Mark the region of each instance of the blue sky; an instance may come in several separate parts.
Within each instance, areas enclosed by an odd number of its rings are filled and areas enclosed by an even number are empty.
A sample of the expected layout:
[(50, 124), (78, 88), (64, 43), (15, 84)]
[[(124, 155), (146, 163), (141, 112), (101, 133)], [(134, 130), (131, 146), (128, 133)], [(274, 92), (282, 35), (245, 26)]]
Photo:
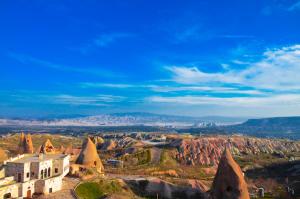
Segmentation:
[(167, 0), (161, 1), (113, 0), (109, 1), (93, 0), (80, 1), (74, 0), (34, 0), (30, 1), (22, 0), (14, 1), (0, 1), (0, 117), (41, 117), (53, 115), (69, 115), (74, 114), (91, 115), (115, 112), (133, 112), (137, 111), (169, 114), (199, 116), (210, 115), (258, 117), (273, 116), (300, 115), (300, 0), (282, 1), (277, 0), (195, 1)]

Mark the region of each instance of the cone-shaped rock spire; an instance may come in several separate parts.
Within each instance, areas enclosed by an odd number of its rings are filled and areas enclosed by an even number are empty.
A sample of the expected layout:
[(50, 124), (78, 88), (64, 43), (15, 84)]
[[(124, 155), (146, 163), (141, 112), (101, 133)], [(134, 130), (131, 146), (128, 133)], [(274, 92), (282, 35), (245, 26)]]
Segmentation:
[(211, 191), (211, 195), (212, 199), (250, 199), (246, 182), (245, 182), (242, 170), (239, 166), (234, 160), (228, 148), (225, 148), (225, 150), (221, 158), (216, 175), (214, 179), (214, 180)]
[(98, 171), (102, 173), (104, 170), (103, 165), (99, 157), (95, 144), (92, 142), (90, 138), (88, 138), (83, 142), (81, 151), (76, 161), (76, 164), (81, 164), (88, 167), (96, 167)]
[(23, 132), (21, 132), (20, 137), (19, 143), (18, 146), (18, 152), (19, 154), (23, 154), (24, 150), (25, 136)]
[(51, 154), (55, 153), (55, 149), (50, 140), (48, 139), (47, 139), (40, 148), (40, 149), (39, 153), (50, 154)]
[(30, 134), (26, 135), (22, 132), (20, 135), (20, 139), (18, 147), (18, 152), (19, 154), (28, 153), (33, 153), (34, 151), (33, 145), (32, 142), (31, 136)]
[(22, 152), (27, 153), (33, 153), (34, 151), (33, 145), (31, 137), (30, 133), (29, 135), (28, 133), (26, 137), (25, 135), (24, 147), (24, 151)]

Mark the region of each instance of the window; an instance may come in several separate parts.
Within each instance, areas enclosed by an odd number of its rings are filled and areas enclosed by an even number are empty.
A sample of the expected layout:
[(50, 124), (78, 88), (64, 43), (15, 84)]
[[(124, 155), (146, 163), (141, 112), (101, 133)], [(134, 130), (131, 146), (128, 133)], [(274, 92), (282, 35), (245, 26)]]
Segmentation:
[(52, 188), (49, 188), (49, 193), (52, 193)]
[(48, 168), (48, 177), (50, 177), (50, 174), (51, 170), (52, 169)]
[(44, 178), (48, 177), (47, 176), (47, 169), (44, 169)]
[(27, 179), (28, 177), (29, 179), (30, 174), (28, 171), (26, 174)]
[(94, 160), (94, 165), (97, 166), (97, 162), (95, 161)]
[(43, 179), (43, 170), (41, 170), (41, 179)]
[(18, 173), (18, 177), (17, 181), (20, 182), (21, 182), (21, 173)]
[(58, 173), (58, 168), (55, 168), (55, 173)]

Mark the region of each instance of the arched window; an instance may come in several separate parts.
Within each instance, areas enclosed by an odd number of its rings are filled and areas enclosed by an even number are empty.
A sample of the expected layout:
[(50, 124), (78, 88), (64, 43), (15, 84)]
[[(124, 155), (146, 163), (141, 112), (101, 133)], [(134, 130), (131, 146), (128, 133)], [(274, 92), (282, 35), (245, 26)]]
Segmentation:
[(51, 168), (49, 166), (48, 171), (48, 177), (50, 177), (51, 173)]
[(41, 172), (41, 179), (43, 179), (44, 175), (43, 177), (44, 173), (42, 169)]
[(45, 167), (44, 172), (44, 176), (46, 179), (47, 175), (47, 169)]

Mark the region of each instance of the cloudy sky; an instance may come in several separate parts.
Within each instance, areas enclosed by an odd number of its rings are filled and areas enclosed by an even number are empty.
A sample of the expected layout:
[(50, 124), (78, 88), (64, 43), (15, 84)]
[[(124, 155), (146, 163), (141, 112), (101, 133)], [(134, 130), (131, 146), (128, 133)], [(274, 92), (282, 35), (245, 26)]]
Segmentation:
[(300, 115), (300, 0), (243, 0), (217, 1), (213, 0), (193, 1), (171, 0), (160, 1), (112, 0), (53, 0), (49, 1), (39, 0), (5, 0), (0, 3), (0, 117), (34, 117), (56, 115), (70, 115), (74, 114), (87, 115), (116, 112), (146, 112), (181, 115), (202, 116), (210, 115), (255, 117)]

